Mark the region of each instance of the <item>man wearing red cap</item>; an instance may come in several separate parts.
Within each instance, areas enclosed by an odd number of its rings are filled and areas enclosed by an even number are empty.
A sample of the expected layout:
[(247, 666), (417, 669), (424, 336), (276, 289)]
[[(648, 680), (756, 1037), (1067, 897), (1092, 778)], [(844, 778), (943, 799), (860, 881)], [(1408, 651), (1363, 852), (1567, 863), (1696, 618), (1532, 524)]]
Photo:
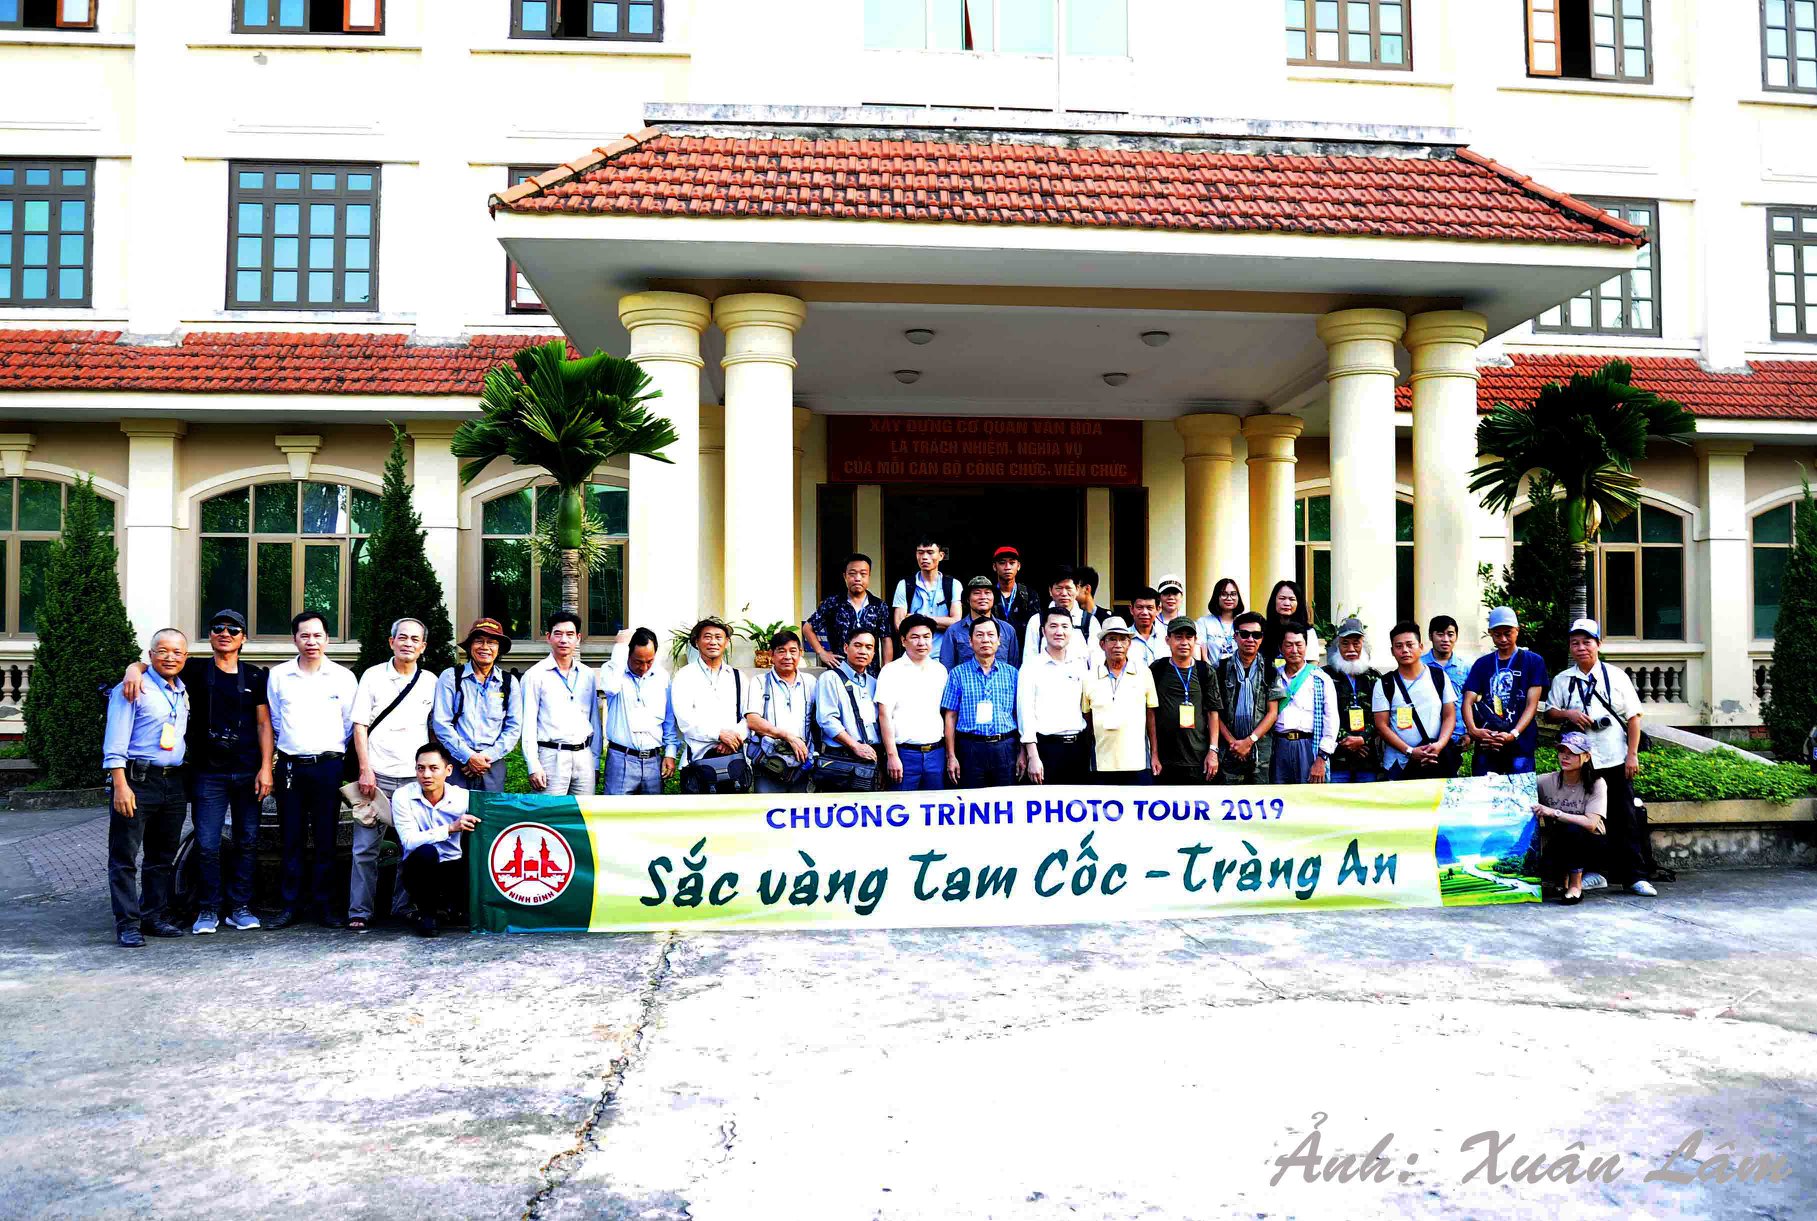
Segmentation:
[(1035, 614), (1037, 607), (1034, 595), (1018, 581), (1021, 562), (1018, 550), (1014, 546), (1005, 545), (997, 548), (993, 555), (992, 567), (996, 577), (996, 617), (1014, 624), (1024, 624)]

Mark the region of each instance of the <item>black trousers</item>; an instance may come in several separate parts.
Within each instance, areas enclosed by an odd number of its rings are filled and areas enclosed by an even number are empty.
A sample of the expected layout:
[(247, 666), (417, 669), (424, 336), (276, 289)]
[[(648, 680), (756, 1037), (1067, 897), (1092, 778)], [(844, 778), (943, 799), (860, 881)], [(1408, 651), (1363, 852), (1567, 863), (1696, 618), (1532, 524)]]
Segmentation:
[(1607, 786), (1605, 829), (1599, 858), (1586, 867), (1599, 868), (1611, 885), (1627, 885), (1646, 876), (1641, 835), (1634, 813), (1632, 791), (1623, 762), (1612, 767), (1596, 769), (1586, 768), (1586, 784), (1599, 776)]
[(1083, 729), (1069, 741), (1058, 735), (1037, 735), (1036, 748), (1043, 767), (1045, 784), (1082, 785), (1090, 782), (1091, 777), (1089, 768), (1092, 750), (1092, 739)]
[(1011, 786), (1015, 783), (1015, 764), (1020, 745), (1014, 734), (1008, 735), (994, 742), (987, 742), (972, 736), (956, 734), (955, 744), (960, 766), (960, 786), (964, 788)]
[(281, 901), (283, 909), (297, 911), (303, 897), (305, 862), (309, 857), (307, 840), (313, 839), (313, 858), (310, 862), (311, 902), (318, 917), (335, 911), (335, 877), (336, 837), (340, 820), (339, 795), (343, 763), (338, 757), (307, 764), (278, 761), (278, 800), (281, 846)]
[[(108, 848), (108, 881), (117, 932), (163, 919), (172, 892), (175, 859), (181, 836), (188, 799), (185, 778), (180, 768), (149, 771), (142, 780), (127, 779), (135, 797), (135, 816), (127, 819), (116, 810), (110, 813)], [(143, 852), (143, 891), (139, 885), (137, 861)]]
[(401, 868), (405, 886), (415, 900), (421, 915), (436, 917), (451, 909), (458, 910), (464, 906), (460, 901), (467, 883), (468, 869), (466, 859), (442, 860), (434, 844), (418, 846), (403, 858)]
[(1201, 785), (1209, 783), (1204, 776), (1203, 765), (1164, 764), (1156, 783), (1167, 786)]

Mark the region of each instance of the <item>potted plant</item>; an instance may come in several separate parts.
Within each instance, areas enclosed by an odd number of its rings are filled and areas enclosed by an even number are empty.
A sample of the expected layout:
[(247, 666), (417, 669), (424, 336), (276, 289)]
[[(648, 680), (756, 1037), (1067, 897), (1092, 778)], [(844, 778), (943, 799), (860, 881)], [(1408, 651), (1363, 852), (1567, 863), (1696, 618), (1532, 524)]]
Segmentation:
[(768, 669), (771, 665), (771, 649), (776, 636), (793, 626), (784, 620), (766, 624), (759, 624), (747, 619), (739, 628), (739, 633), (751, 641), (755, 648), (754, 665), (760, 669)]

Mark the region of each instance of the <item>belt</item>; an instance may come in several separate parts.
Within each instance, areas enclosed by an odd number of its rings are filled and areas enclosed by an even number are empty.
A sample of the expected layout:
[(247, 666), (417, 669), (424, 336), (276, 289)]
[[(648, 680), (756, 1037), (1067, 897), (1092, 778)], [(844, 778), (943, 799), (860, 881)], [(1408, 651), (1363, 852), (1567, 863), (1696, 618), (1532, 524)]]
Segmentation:
[(1083, 731), (1077, 731), (1067, 734), (1037, 734), (1037, 741), (1052, 741), (1070, 745), (1078, 741), (1083, 735)]
[(1290, 741), (1310, 740), (1313, 736), (1309, 731), (1292, 731), (1276, 730), (1274, 736), (1280, 739)]
[(993, 734), (984, 734), (960, 732), (956, 734), (957, 737), (989, 744), (1013, 738), (1015, 735), (1011, 733)]
[(583, 751), (590, 748), (592, 740), (591, 734), (588, 739), (581, 743), (575, 744), (538, 740), (539, 747), (546, 749), (554, 749), (566, 751)]
[(136, 770), (142, 773), (174, 773), (183, 771), (185, 765), (181, 764), (169, 765), (161, 765), (153, 764), (146, 760), (128, 759), (124, 770), (131, 772)]
[(643, 749), (632, 748), (615, 743), (608, 743), (608, 749), (637, 759), (650, 759), (659, 757), (662, 753), (662, 747)]
[(911, 751), (925, 754), (944, 748), (944, 742), (922, 743), (907, 743), (897, 742), (897, 751)]
[(307, 765), (329, 761), (339, 761), (344, 757), (345, 751), (333, 751), (307, 755), (295, 755), (277, 752), (278, 758), (283, 761), (295, 764)]

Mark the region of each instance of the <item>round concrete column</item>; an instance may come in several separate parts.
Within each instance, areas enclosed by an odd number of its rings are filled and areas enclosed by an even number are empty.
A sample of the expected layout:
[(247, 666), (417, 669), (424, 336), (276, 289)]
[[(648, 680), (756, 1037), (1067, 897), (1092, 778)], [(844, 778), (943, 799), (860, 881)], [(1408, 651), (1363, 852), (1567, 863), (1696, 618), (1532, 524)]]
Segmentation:
[(1305, 424), (1299, 417), (1263, 415), (1242, 419), (1241, 431), (1247, 443), (1249, 483), (1249, 520), (1251, 560), (1245, 604), (1266, 613), (1263, 603), (1275, 581), (1292, 578), (1295, 570), (1294, 549), (1294, 495), (1295, 443)]
[(1422, 624), (1441, 612), (1458, 619), (1462, 646), (1472, 650), (1479, 642), (1484, 629), (1480, 590), (1476, 574), (1476, 507), (1469, 489), (1471, 469), (1476, 465), (1477, 385), (1476, 351), (1486, 335), (1486, 319), (1469, 311), (1437, 311), (1415, 315), (1408, 323), (1404, 342), (1412, 357), (1412, 375), (1415, 611)]
[(700, 410), (700, 499), (700, 555), (697, 606), (715, 611), (724, 606), (724, 535), (725, 445), (723, 408), (716, 404), (703, 404)]
[(1201, 414), (1176, 418), (1175, 427), (1184, 440), (1186, 579), (1188, 596), (1194, 601), (1187, 607), (1195, 617), (1211, 595), (1214, 583), (1227, 574), (1232, 555), (1231, 530), (1242, 518), (1237, 506), (1230, 503), (1233, 466), (1233, 441), (1242, 425), (1235, 415)]
[(713, 318), (725, 333), (724, 380), (725, 459), (725, 546), (726, 602), (720, 613), (761, 623), (797, 620), (793, 562), (782, 551), (796, 548), (795, 496), (789, 485), (794, 467), (793, 338), (805, 318), (805, 303), (793, 297), (750, 292), (717, 299)]
[(1394, 395), (1397, 376), (1394, 351), (1406, 327), (1405, 315), (1391, 309), (1352, 309), (1325, 315), (1317, 322), (1317, 332), (1328, 351), (1332, 544), (1332, 616), (1358, 613), (1368, 626), (1368, 647), (1375, 658), (1389, 658), (1388, 635), (1396, 610)]
[(699, 337), (711, 318), (710, 304), (702, 297), (670, 291), (627, 295), (619, 301), (619, 316), (630, 335), (630, 357), (649, 374), (653, 388), (662, 392), (650, 409), (672, 422), (678, 440), (665, 451), (669, 464), (634, 455), (629, 460), (629, 543), (627, 561), (627, 623), (652, 629), (664, 640), (672, 627), (695, 618), (696, 604), (692, 582), (674, 580), (675, 571), (694, 572), (700, 565), (700, 371), (704, 364)]

